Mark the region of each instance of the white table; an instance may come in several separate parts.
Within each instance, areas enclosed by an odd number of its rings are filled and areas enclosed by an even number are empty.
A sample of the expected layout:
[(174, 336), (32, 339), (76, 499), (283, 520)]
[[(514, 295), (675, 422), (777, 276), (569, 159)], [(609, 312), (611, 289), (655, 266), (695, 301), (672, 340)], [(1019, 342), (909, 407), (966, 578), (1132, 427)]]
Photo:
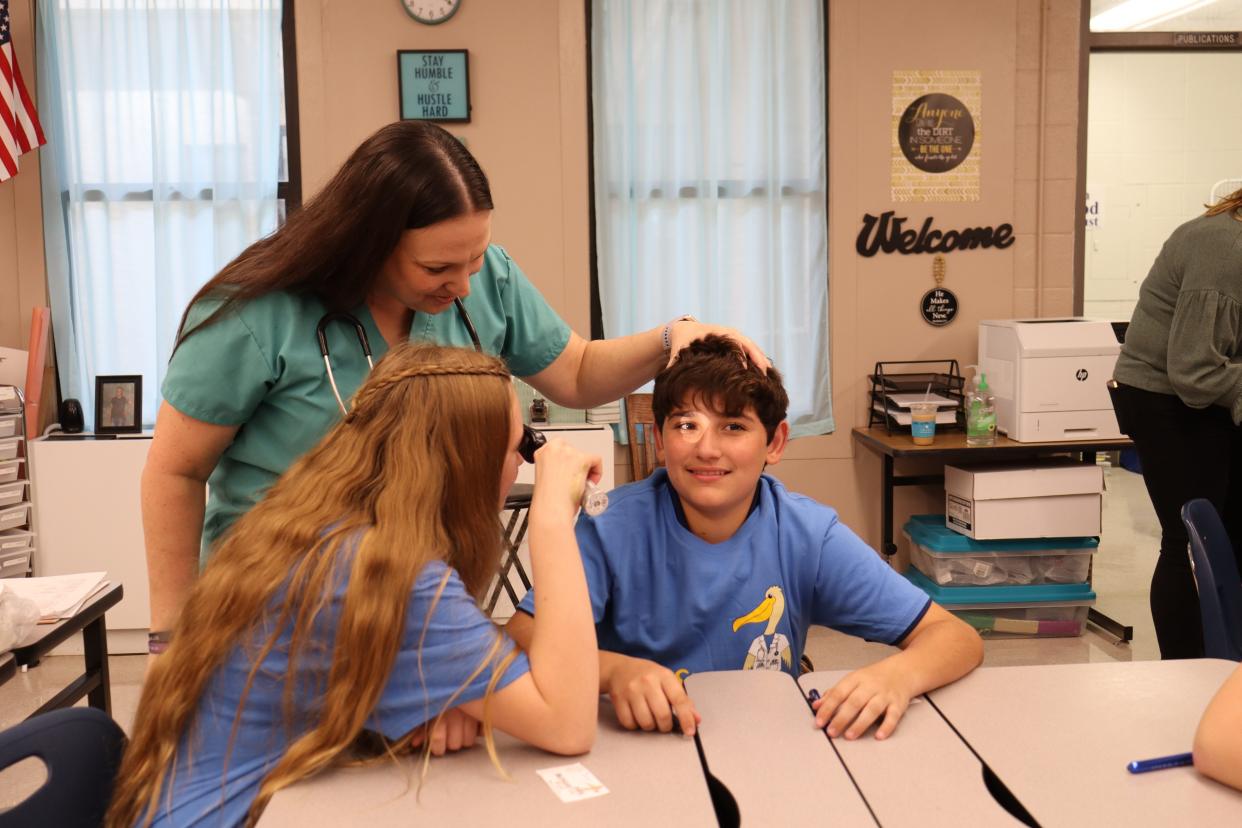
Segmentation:
[[(259, 822), (261, 828), (360, 825), (371, 826), (445, 825), (480, 826), (535, 825), (545, 828), (560, 826), (627, 826), (644, 825), (717, 826), (717, 822), (694, 741), (678, 735), (624, 731), (617, 722), (610, 703), (602, 702), (596, 746), (584, 757), (560, 757), (523, 744), (496, 731), (498, 757), (513, 781), (504, 780), (492, 765), (481, 739), (473, 749), (433, 759), (420, 792), (418, 760), (411, 758), (360, 768), (335, 769), (276, 793)], [(584, 764), (610, 792), (604, 796), (563, 804), (535, 771), (577, 762)]]
[(1132, 775), (1125, 769), (1128, 761), (1190, 752), (1197, 723), (1211, 697), (1237, 665), (1224, 660), (1128, 662), (981, 668), (956, 683), (928, 694), (932, 701), (1038, 822), (1046, 826), (1081, 825), (1242, 825), (1242, 794), (1205, 778), (1189, 767)]
[(685, 686), (703, 720), (698, 730), (708, 770), (729, 790), (737, 803), (742, 825), (800, 826), (874, 826), (876, 822), (824, 733), (814, 727), (813, 715), (803, 694), (791, 676), (783, 672), (757, 670), (695, 673), (686, 679)]
[[(857, 740), (832, 739), (833, 746), (882, 826), (1000, 826), (1021, 824), (995, 800), (985, 785), (983, 764), (922, 695), (910, 705), (894, 733), (884, 741), (876, 741), (873, 728)], [(802, 675), (797, 682), (807, 694), (813, 688), (824, 693), (846, 675), (849, 671), (821, 671)]]

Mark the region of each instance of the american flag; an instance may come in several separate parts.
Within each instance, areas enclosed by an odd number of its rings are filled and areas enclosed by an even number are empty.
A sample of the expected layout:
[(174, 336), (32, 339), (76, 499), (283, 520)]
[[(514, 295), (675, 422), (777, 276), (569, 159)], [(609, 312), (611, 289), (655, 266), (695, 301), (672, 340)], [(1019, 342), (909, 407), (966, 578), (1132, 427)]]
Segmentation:
[(11, 178), (18, 173), (18, 156), (46, 143), (37, 115), (22, 78), (11, 43), (11, 28), (9, 12), (9, 0), (0, 0), (0, 182)]

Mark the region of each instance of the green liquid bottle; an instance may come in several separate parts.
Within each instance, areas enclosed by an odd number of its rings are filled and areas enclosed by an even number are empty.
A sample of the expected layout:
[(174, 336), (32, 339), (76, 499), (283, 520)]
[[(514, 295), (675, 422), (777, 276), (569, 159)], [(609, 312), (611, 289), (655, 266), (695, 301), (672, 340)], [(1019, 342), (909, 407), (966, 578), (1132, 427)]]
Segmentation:
[(996, 423), (995, 400), (991, 393), (984, 374), (980, 373), (968, 393), (966, 403), (966, 444), (971, 447), (994, 446), (996, 437)]

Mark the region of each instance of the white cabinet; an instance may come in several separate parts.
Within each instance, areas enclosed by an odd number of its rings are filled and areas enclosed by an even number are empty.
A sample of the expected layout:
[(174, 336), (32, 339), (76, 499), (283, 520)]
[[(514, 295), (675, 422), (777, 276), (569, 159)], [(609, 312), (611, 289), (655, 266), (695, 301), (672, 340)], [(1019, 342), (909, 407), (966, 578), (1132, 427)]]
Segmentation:
[[(547, 438), (564, 440), (579, 450), (600, 456), (603, 461), (603, 469), (599, 487), (604, 491), (608, 491), (615, 487), (614, 464), (614, 435), (610, 426), (601, 424), (575, 423), (571, 424), (536, 424), (532, 427), (544, 433)], [(516, 483), (534, 484), (534, 465), (523, 463), (519, 470)]]
[(150, 435), (106, 439), (40, 438), (30, 442), (30, 468), (36, 509), (37, 552), (34, 557), (34, 575), (39, 576), (106, 570), (109, 580), (124, 584), (124, 599), (106, 615), (110, 653), (145, 653), (150, 606), (141, 516), (140, 479), (151, 442)]

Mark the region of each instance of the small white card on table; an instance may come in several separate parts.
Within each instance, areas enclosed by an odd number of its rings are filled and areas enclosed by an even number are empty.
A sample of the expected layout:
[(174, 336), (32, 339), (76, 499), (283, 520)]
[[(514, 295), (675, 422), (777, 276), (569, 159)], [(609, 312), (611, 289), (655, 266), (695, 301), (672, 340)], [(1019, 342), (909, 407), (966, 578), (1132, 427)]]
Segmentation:
[(610, 792), (589, 769), (579, 762), (550, 768), (542, 769), (536, 771), (557, 796), (564, 802), (572, 802), (604, 795)]

